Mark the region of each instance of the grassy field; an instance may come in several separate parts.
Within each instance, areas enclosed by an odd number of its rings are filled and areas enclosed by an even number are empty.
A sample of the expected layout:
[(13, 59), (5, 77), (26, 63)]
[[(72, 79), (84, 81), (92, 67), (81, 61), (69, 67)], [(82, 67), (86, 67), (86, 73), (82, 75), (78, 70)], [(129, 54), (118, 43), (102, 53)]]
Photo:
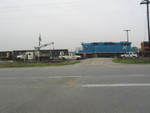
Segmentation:
[(116, 57), (112, 60), (117, 63), (131, 64), (150, 64), (150, 62), (148, 58), (142, 59), (144, 58), (132, 59), (123, 59)]
[(56, 66), (70, 65), (78, 63), (81, 61), (64, 61), (66, 62), (54, 63), (43, 63), (37, 62), (39, 63), (33, 62), (28, 63), (26, 62), (0, 62), (0, 68), (7, 68), (22, 67), (41, 67)]

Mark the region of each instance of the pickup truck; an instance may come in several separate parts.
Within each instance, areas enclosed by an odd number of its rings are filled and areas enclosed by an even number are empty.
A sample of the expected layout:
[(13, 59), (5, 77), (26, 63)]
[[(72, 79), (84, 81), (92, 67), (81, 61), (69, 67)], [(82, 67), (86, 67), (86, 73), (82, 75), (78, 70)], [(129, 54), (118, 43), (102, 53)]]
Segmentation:
[(81, 59), (81, 56), (77, 55), (75, 55), (75, 54), (71, 52), (71, 53), (68, 54), (70, 55), (60, 55), (59, 58), (65, 60), (77, 60)]
[(134, 59), (138, 58), (138, 54), (137, 54), (133, 52), (128, 52), (119, 56), (123, 59)]

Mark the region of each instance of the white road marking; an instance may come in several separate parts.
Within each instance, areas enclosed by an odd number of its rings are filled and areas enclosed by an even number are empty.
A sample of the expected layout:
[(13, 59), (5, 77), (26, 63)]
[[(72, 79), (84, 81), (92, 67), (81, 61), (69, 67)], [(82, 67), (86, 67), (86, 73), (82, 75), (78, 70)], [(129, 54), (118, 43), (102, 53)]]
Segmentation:
[(88, 88), (101, 87), (130, 87), (135, 86), (133, 87), (142, 86), (150, 86), (150, 83), (145, 83), (141, 84), (89, 84), (81, 85), (81, 87), (86, 88), (87, 87)]
[(53, 79), (58, 78), (71, 78), (72, 77), (79, 78), (83, 76), (49, 76), (48, 78), (50, 79), (55, 78)]

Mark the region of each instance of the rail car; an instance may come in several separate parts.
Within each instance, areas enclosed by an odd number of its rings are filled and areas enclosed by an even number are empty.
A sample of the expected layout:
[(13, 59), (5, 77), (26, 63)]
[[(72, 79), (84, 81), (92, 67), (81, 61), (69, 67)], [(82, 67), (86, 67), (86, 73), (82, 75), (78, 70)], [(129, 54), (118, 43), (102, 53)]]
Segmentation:
[(12, 51), (1, 51), (0, 54), (0, 60), (12, 60)]
[(78, 55), (82, 55), (80, 56), (88, 58), (93, 57), (109, 57), (118, 56), (124, 53), (132, 51), (131, 50), (131, 42), (94, 42), (90, 43), (81, 43), (82, 47), (82, 49), (80, 49), (76, 50), (76, 54)]
[(149, 42), (145, 41), (141, 43), (141, 47), (140, 56), (145, 57), (149, 57), (149, 56), (150, 52), (149, 54), (150, 50)]

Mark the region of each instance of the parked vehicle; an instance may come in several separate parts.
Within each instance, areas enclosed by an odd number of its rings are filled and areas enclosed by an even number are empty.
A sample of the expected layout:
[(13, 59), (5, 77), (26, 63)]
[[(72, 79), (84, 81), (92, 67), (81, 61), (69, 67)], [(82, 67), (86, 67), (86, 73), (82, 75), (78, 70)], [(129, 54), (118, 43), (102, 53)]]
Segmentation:
[(82, 43), (82, 50), (80, 49), (81, 50), (76, 50), (76, 55), (80, 55), (80, 56), (84, 57), (84, 54), (86, 54), (86, 57), (100, 57), (102, 56), (107, 57), (118, 56), (124, 53), (132, 51), (131, 50), (131, 42), (93, 42), (91, 43)]
[(134, 59), (138, 58), (138, 54), (137, 54), (133, 52), (128, 52), (119, 56), (123, 59)]
[(17, 56), (17, 60), (33, 60), (35, 57), (34, 52), (25, 52), (25, 53)]
[(65, 60), (77, 60), (81, 59), (81, 56), (77, 55), (76, 56), (74, 52), (69, 52), (69, 55), (60, 55), (59, 58)]

